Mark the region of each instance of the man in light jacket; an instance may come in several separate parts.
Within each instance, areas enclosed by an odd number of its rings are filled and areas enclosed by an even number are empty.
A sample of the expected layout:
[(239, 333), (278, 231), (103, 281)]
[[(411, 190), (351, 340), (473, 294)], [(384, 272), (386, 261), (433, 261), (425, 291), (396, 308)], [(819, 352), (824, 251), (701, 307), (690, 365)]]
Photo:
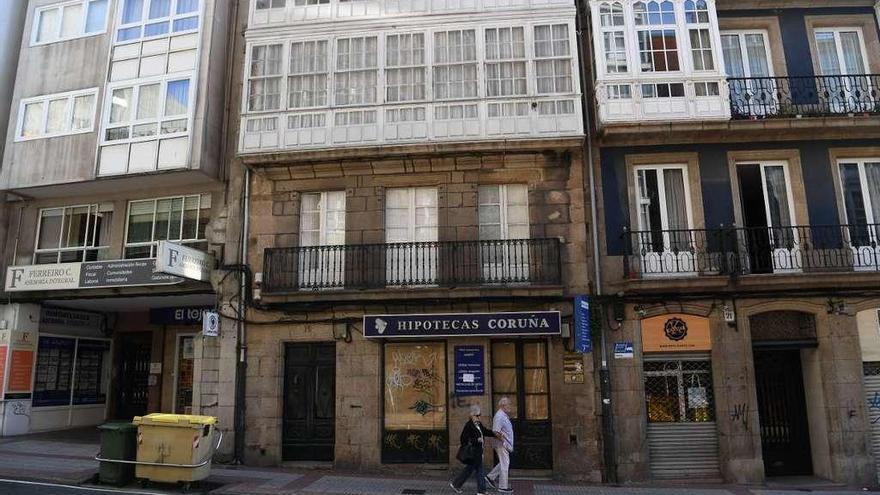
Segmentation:
[(511, 407), (510, 399), (507, 397), (502, 397), (498, 402), (498, 408), (493, 420), (492, 430), (502, 433), (502, 437), (494, 442), (495, 446), (494, 449), (499, 462), (486, 477), (487, 482), (492, 486), (497, 488), (500, 493), (512, 493), (509, 483), (509, 475), (510, 455), (513, 451), (514, 447), (514, 436), (512, 424), (510, 420), (509, 414)]

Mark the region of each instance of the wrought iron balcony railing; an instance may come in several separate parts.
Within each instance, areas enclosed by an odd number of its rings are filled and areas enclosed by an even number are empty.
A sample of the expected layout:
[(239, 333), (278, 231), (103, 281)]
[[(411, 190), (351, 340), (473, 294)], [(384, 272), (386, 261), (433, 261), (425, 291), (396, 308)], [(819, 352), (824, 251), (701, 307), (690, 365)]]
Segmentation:
[(332, 289), (370, 289), (390, 287), (443, 287), (501, 285), (557, 285), (561, 283), (561, 263), (560, 240), (551, 238), (512, 240), (426, 242), (274, 248), (266, 248), (264, 255), (264, 293), (276, 293), (303, 290)]
[(706, 275), (738, 275), (776, 273), (869, 271), (880, 272), (880, 224), (852, 225), (766, 227), (677, 230), (624, 231), (625, 250), (624, 259), (624, 270), (626, 278), (679, 277)]
[(730, 93), (731, 112), (734, 119), (751, 119), (831, 116), (853, 114), (880, 114), (880, 74), (866, 74), (864, 75), (849, 75), (784, 77), (728, 78)]

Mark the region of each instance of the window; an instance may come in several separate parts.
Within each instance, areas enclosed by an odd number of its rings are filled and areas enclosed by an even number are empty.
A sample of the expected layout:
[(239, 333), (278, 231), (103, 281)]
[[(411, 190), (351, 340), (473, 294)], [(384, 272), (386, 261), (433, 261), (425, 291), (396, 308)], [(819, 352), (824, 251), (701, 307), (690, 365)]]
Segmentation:
[(692, 224), (691, 206), (687, 171), (684, 165), (652, 165), (635, 167), (636, 199), (639, 233), (637, 237), (639, 252), (663, 253), (668, 252), (686, 252), (690, 246), (688, 230)]
[(281, 108), (282, 58), (283, 45), (279, 44), (257, 45), (251, 47), (251, 55), (248, 88), (248, 111), (277, 110)]
[(109, 340), (44, 336), (40, 336), (38, 342), (37, 358), (34, 381), (33, 407), (105, 404), (109, 383), (110, 361), (110, 344)]
[(157, 243), (161, 240), (173, 241), (199, 249), (207, 249), (205, 229), (209, 220), (211, 201), (210, 194), (195, 195), (133, 201), (129, 202), (127, 223), (126, 240), (124, 254), (124, 259), (155, 257)]
[(119, 87), (110, 89), (110, 110), (103, 138), (106, 142), (153, 137), (159, 134), (164, 136), (184, 134), (188, 129), (190, 90), (190, 79), (179, 79), (178, 80), (158, 81), (133, 86)]
[(106, 259), (110, 241), (110, 230), (112, 223), (112, 205), (93, 205), (84, 205), (42, 209), (40, 213), (34, 257), (34, 264), (94, 261)]
[(684, 97), (684, 87), (683, 83), (650, 83), (650, 84), (641, 84), (642, 96), (644, 98), (659, 98), (680, 97)]
[(681, 423), (710, 422), (715, 420), (714, 399), (710, 360), (675, 360), (673, 361), (645, 361), (644, 366), (644, 384), (648, 423)]
[(106, 29), (108, 0), (77, 0), (73, 2), (65, 2), (36, 10), (34, 18), (34, 28), (31, 45), (42, 44), (68, 40), (91, 35), (103, 33)]
[(328, 89), (329, 53), (327, 40), (295, 42), (291, 45), (288, 85), (288, 108), (301, 108), (327, 106)]
[(479, 239), (484, 240), (517, 239), (526, 239), (530, 237), (529, 230), (528, 189), (526, 184), (510, 184), (508, 185), (485, 185), (479, 187)]
[(122, 0), (121, 6), (119, 27), (116, 32), (116, 43), (132, 41), (144, 38), (153, 38), (167, 36), (172, 33), (190, 32), (199, 29), (199, 0)]
[(726, 73), (729, 77), (730, 96), (734, 112), (740, 115), (763, 115), (776, 113), (778, 105), (776, 94), (776, 81), (770, 77), (773, 75), (767, 33), (758, 31), (732, 31), (721, 33), (722, 50)]
[(486, 64), (485, 62), (486, 95), (490, 97), (501, 96), (515, 96), (527, 94), (526, 62), (524, 31), (523, 27), (508, 27), (506, 28), (486, 28), (485, 34)]
[(342, 105), (373, 104), (377, 102), (378, 70), (378, 59), (377, 55), (378, 45), (376, 36), (345, 38), (337, 39), (336, 46), (336, 68), (334, 76), (335, 90), (335, 104)]
[(343, 249), (329, 246), (340, 246), (345, 244), (345, 191), (329, 191), (331, 192), (308, 193), (301, 196), (300, 229), (299, 286), (303, 288), (320, 288), (341, 287), (343, 283), (345, 257)]
[(511, 400), (511, 418), (534, 421), (546, 421), (550, 419), (549, 380), (547, 357), (547, 344), (543, 342), (524, 341), (512, 342), (504, 342), (492, 341), (492, 354), (491, 358), (492, 368), (493, 401), (495, 405), (503, 395)]
[(687, 0), (685, 3), (685, 16), (688, 28), (693, 65), (693, 71), (713, 71), (715, 67), (711, 44), (710, 23), (710, 19), (707, 0)]
[[(849, 226), (851, 244), (855, 246), (875, 246), (880, 244), (880, 159), (843, 160), (839, 163), (841, 184), (845, 210), (846, 222)], [(872, 256), (874, 262), (876, 267), (876, 258)]]
[(436, 188), (425, 187), (421, 188), (392, 188), (386, 190), (385, 224), (386, 244), (404, 244), (399, 246), (388, 246), (386, 264), (387, 283), (394, 286), (411, 285), (431, 285), (436, 283), (437, 246), (438, 234), (438, 192)]
[(818, 52), (819, 65), (822, 75), (859, 75), (867, 73), (861, 31), (856, 28), (842, 28), (840, 29), (818, 29), (814, 34)]
[(97, 87), (87, 90), (49, 95), (21, 100), (19, 122), (15, 140), (27, 140), (82, 133), (92, 131), (96, 104)]
[(680, 71), (680, 66), (677, 49), (676, 26), (674, 7), (671, 1), (667, 0), (662, 2), (655, 1), (645, 2), (636, 2), (633, 7), (640, 57), (640, 67), (642, 72), (655, 72)]
[(476, 35), (475, 29), (438, 32), (434, 33), (433, 87), (435, 100), (440, 100), (469, 98), (474, 98), (478, 96), (478, 79), (477, 68)]
[[(530, 225), (528, 205), (528, 187), (524, 184), (510, 184), (508, 185), (488, 185), (480, 186), (478, 191), (479, 203), (479, 237), (481, 241), (525, 240), (530, 238)], [(514, 282), (528, 282), (529, 264), (529, 244), (525, 242), (480, 242), (480, 254), (484, 283)]]
[(425, 37), (423, 33), (415, 33), (411, 34), (398, 34), (386, 36), (385, 80), (386, 88), (385, 101), (390, 103), (425, 100), (425, 90), (426, 71), (425, 64)]
[(572, 65), (568, 26), (563, 24), (536, 26), (534, 32), (536, 77), (537, 81), (537, 94), (568, 93), (572, 91)]
[(256, 4), (255, 6), (256, 10), (280, 9), (285, 7), (285, 0), (256, 0)]
[(384, 364), (383, 382), (384, 398), (382, 462), (435, 463), (448, 463), (447, 402), (446, 344), (439, 342), (420, 342), (416, 343), (386, 343), (383, 348)]
[(611, 74), (628, 72), (628, 68), (626, 48), (626, 36), (623, 6), (620, 2), (600, 4), (600, 23), (602, 42), (604, 52), (605, 72)]

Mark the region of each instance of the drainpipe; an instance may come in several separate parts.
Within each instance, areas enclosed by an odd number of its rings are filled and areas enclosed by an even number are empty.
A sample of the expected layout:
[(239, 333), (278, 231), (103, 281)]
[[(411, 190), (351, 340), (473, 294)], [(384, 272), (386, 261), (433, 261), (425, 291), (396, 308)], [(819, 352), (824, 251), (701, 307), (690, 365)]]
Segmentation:
[[(600, 258), (600, 247), (596, 193), (597, 187), (594, 168), (592, 122), (590, 116), (591, 104), (593, 100), (592, 90), (593, 86), (586, 64), (594, 58), (588, 56), (591, 51), (590, 25), (586, 0), (577, 0), (577, 17), (576, 15), (581, 86), (583, 96), (582, 101), (585, 137), (585, 152), (588, 170), (591, 224), (591, 238), (593, 251), (594, 293), (597, 298), (602, 296), (602, 276)], [(613, 423), (613, 411), (611, 399), (611, 382), (606, 337), (606, 331), (601, 331), (600, 336), (600, 390), (603, 449), (604, 482), (617, 483), (616, 459), (614, 446), (616, 441)], [(602, 319), (603, 323), (607, 320), (603, 315)]]
[[(247, 330), (246, 321), (247, 304), (246, 299), (248, 278), (244, 269), (240, 273), (237, 330), (237, 355), (236, 378), (235, 423), (235, 438), (234, 449), (235, 463), (244, 464), (244, 457), (245, 443), (244, 438), (246, 426), (246, 403), (245, 396), (247, 357)], [(241, 213), (242, 217), (239, 256), (239, 263), (243, 266), (248, 263), (249, 211), (251, 170), (245, 165), (244, 174)]]

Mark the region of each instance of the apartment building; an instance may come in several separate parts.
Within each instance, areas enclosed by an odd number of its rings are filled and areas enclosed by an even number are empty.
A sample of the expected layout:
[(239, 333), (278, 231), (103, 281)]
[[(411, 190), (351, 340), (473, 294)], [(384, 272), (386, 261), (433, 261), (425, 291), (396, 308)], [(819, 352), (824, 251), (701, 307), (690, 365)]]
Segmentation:
[(880, 201), (880, 42), (875, 1), (589, 0), (599, 155), (595, 168), (603, 233), (601, 289), (614, 300), (617, 318), (607, 338), (634, 345), (634, 359), (611, 359), (617, 474), (623, 480), (678, 478), (755, 482), (780, 475), (808, 475), (864, 486), (875, 483), (880, 452), (878, 439), (877, 363), (880, 356), (878, 216)]
[[(587, 267), (582, 103), (575, 4), (569, 0), (356, 0), (240, 0), (242, 43), (235, 50), (239, 93), (231, 105), (241, 112), (236, 130), (230, 127), (230, 230), (239, 225), (247, 241), (243, 254), (254, 273), (251, 306), (247, 314), (247, 350), (245, 462), (272, 465), (287, 461), (323, 461), (342, 467), (375, 471), (414, 472), (428, 465), (454, 466), (459, 434), (471, 404), (480, 404), (486, 417), (503, 395), (513, 400), (517, 448), (513, 455), (514, 469), (598, 482), (601, 462), (591, 358), (569, 351), (573, 296), (588, 290)], [(230, 238), (226, 253), (238, 251), (238, 241)]]
[(223, 247), (211, 239), (224, 237), (222, 217), (212, 223), (222, 209), (224, 172), (221, 143), (227, 68), (226, 53), (231, 10), (226, 2), (207, 0), (34, 0), (27, 3), (0, 178), (0, 188), (8, 198), (2, 249), (6, 269), (0, 352), (3, 373), (4, 435), (96, 424), (115, 418), (127, 419), (150, 412), (202, 413), (219, 416), (222, 428), (231, 427), (234, 357), (221, 369), (221, 354), (234, 356), (235, 332), (218, 339), (200, 336), (201, 308), (216, 306), (217, 296), (209, 281), (195, 281), (161, 273), (156, 266), (158, 241), (168, 241), (205, 251)]

